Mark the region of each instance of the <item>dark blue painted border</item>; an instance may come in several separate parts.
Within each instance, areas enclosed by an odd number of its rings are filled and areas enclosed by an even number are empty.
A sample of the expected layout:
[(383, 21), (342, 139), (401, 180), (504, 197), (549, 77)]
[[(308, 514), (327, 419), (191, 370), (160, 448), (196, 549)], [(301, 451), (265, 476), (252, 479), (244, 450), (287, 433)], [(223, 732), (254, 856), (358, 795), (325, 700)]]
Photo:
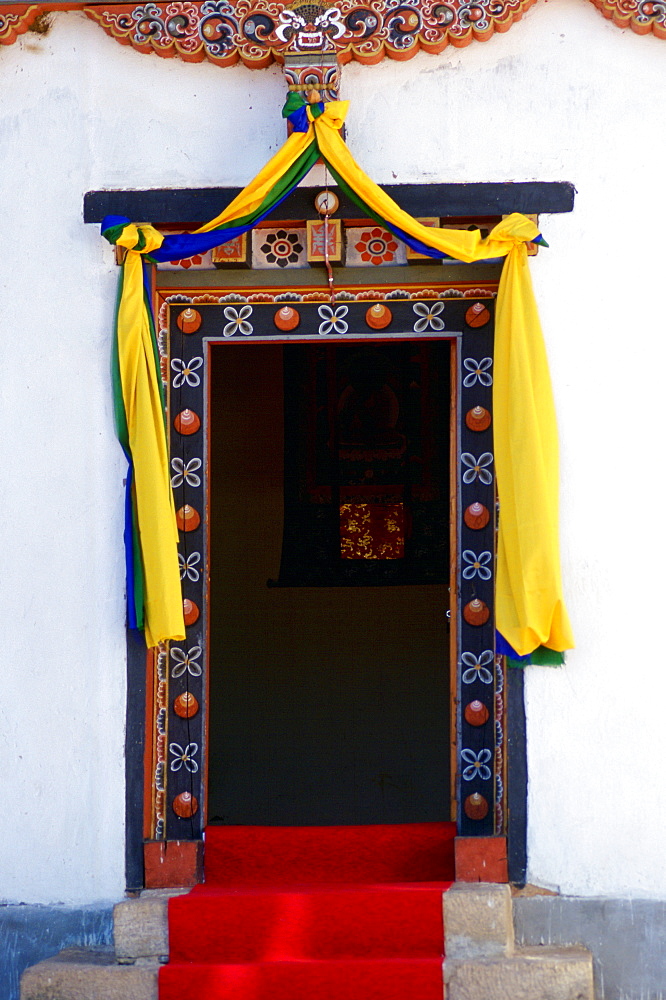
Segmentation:
[(524, 698), (524, 670), (509, 667), (506, 672), (507, 712), (507, 808), (508, 812), (507, 835), (509, 881), (522, 887), (526, 883), (527, 871), (527, 785), (528, 777), (526, 735), (526, 722)]

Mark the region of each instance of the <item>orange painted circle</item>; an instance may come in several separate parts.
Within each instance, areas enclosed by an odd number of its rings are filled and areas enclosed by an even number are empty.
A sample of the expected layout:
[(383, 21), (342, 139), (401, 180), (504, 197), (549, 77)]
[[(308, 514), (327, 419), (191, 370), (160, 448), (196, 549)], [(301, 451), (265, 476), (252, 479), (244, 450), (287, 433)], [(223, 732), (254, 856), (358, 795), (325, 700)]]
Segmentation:
[(471, 431), (480, 432), (485, 430), (490, 426), (492, 419), (490, 412), (484, 407), (477, 405), (471, 409), (466, 413), (465, 420), (467, 426)]
[(474, 700), (465, 707), (464, 713), (464, 717), (468, 724), (476, 727), (484, 724), (488, 721), (489, 715), (489, 709), (479, 700)]
[(196, 623), (200, 616), (200, 610), (196, 603), (186, 598), (183, 601), (183, 610), (185, 625), (190, 626)]
[(463, 617), (468, 624), (475, 626), (480, 626), (486, 623), (490, 617), (490, 613), (489, 609), (485, 603), (479, 599), (475, 598), (466, 605), (463, 609)]
[(196, 530), (200, 524), (200, 515), (194, 508), (186, 504), (176, 512), (177, 527), (184, 532), (190, 532)]
[(466, 816), (470, 819), (475, 820), (482, 820), (488, 815), (489, 807), (487, 800), (477, 792), (470, 794), (465, 800), (463, 808)]
[(178, 817), (183, 818), (190, 818), (198, 812), (198, 800), (188, 792), (183, 792), (174, 798), (172, 805), (173, 810)]
[(485, 527), (488, 523), (490, 519), (490, 512), (483, 504), (476, 502), (467, 507), (463, 516), (464, 522), (467, 527), (473, 530), (479, 530)]
[(289, 331), (294, 329), (300, 324), (300, 313), (295, 309), (289, 306), (285, 306), (276, 311), (274, 318), (274, 323), (277, 328), (284, 331)]
[(393, 318), (391, 310), (386, 306), (377, 302), (376, 304), (368, 308), (365, 315), (367, 325), (373, 329), (379, 330), (387, 327), (391, 322)]
[(174, 426), (177, 432), (184, 436), (188, 436), (197, 432), (201, 425), (200, 417), (193, 411), (189, 409), (185, 409), (178, 414), (174, 420)]
[(196, 310), (192, 308), (187, 308), (178, 315), (176, 321), (177, 325), (184, 334), (191, 334), (195, 332), (200, 328), (202, 321), (201, 314)]
[(475, 328), (479, 328), (487, 324), (490, 319), (490, 313), (487, 307), (479, 302), (478, 302), (468, 308), (465, 315), (465, 320), (468, 326)]
[(191, 718), (196, 715), (199, 710), (199, 704), (195, 696), (189, 692), (185, 692), (174, 699), (174, 710), (177, 715), (182, 718)]

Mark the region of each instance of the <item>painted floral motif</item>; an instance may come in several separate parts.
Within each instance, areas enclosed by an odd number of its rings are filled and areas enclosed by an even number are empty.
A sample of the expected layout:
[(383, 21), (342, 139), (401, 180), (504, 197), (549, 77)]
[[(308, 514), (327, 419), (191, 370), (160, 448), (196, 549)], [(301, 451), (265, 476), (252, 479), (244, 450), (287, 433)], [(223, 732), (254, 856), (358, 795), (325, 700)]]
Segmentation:
[(489, 780), (491, 777), (491, 769), (487, 766), (492, 758), (492, 752), (488, 749), (482, 749), (477, 753), (470, 749), (463, 749), (461, 752), (461, 758), (468, 766), (463, 769), (462, 776), (465, 781), (470, 781), (477, 777), (483, 780)]
[(193, 458), (185, 464), (181, 458), (177, 457), (172, 459), (171, 466), (175, 473), (171, 480), (171, 485), (174, 489), (180, 487), (184, 482), (193, 487), (197, 487), (201, 485), (201, 478), (195, 473), (201, 468), (202, 464), (201, 459), (197, 457)]
[(192, 582), (198, 582), (200, 575), (200, 571), (196, 568), (200, 562), (201, 556), (199, 552), (193, 552), (186, 559), (180, 552), (178, 555), (180, 570), (180, 577), (182, 581), (186, 576)]
[(470, 358), (466, 358), (463, 363), (465, 368), (469, 373), (463, 380), (463, 386), (467, 388), (471, 387), (478, 383), (486, 387), (492, 385), (493, 380), (488, 370), (492, 367), (492, 358), (486, 357), (480, 361)]
[(463, 474), (463, 483), (470, 484), (478, 478), (481, 483), (489, 486), (492, 482), (492, 473), (488, 467), (492, 465), (493, 459), (492, 453), (486, 452), (476, 458), (470, 453), (462, 453), (461, 458), (462, 464), (468, 467)]
[(299, 262), (299, 255), (304, 252), (304, 245), (300, 242), (298, 234), (284, 230), (278, 230), (274, 232), (270, 232), (265, 241), (260, 248), (265, 257), (266, 261), (271, 264), (276, 264), (283, 269), (290, 263), (295, 264)]
[(492, 561), (492, 555), (490, 551), (481, 552), (477, 555), (471, 550), (463, 550), (462, 555), (463, 561), (468, 564), (464, 568), (462, 574), (464, 579), (469, 580), (477, 576), (482, 580), (486, 581), (491, 579), (492, 573), (489, 565)]
[(198, 750), (198, 743), (189, 743), (184, 748), (176, 742), (169, 744), (169, 752), (175, 756), (171, 763), (170, 768), (171, 772), (178, 772), (183, 765), (190, 773), (197, 773), (199, 768), (197, 761), (193, 759)]
[(172, 647), (170, 651), (171, 657), (174, 663), (171, 673), (172, 679), (177, 679), (186, 672), (195, 677), (200, 676), (202, 672), (201, 664), (197, 662), (202, 652), (202, 647), (199, 645), (192, 647), (186, 652), (178, 647)]
[(172, 264), (178, 267), (186, 269), (193, 267), (199, 266), (203, 264), (204, 258), (202, 255), (193, 255), (193, 256), (170, 262)]
[(228, 321), (223, 329), (223, 334), (224, 338), (233, 336), (236, 332), (240, 332), (243, 336), (250, 336), (253, 332), (253, 326), (247, 319), (252, 315), (253, 307), (248, 304), (244, 304), (238, 309), (231, 306), (224, 307), (224, 316)]
[(430, 330), (439, 332), (445, 329), (445, 322), (439, 315), (445, 310), (445, 303), (441, 301), (433, 302), (415, 302), (413, 306), (414, 313), (419, 317), (415, 322), (413, 327), (414, 333), (420, 333)]
[(174, 358), (171, 362), (171, 369), (177, 373), (174, 377), (172, 385), (175, 390), (186, 384), (193, 388), (200, 385), (200, 377), (196, 372), (203, 364), (203, 357), (196, 357), (185, 363), (182, 359)]
[(363, 233), (359, 241), (355, 243), (355, 248), (360, 255), (361, 261), (375, 265), (392, 262), (398, 249), (398, 243), (388, 232), (378, 227), (376, 227)]
[(462, 675), (462, 682), (465, 684), (470, 684), (477, 680), (485, 684), (492, 684), (493, 676), (487, 665), (493, 662), (494, 657), (492, 650), (485, 650), (477, 656), (470, 652), (462, 652), (461, 659), (466, 668)]
[(329, 305), (322, 305), (318, 307), (318, 313), (322, 321), (319, 326), (319, 335), (326, 335), (333, 332), (340, 334), (345, 334), (348, 330), (348, 324), (344, 318), (348, 313), (348, 306), (344, 305), (339, 305), (333, 308)]

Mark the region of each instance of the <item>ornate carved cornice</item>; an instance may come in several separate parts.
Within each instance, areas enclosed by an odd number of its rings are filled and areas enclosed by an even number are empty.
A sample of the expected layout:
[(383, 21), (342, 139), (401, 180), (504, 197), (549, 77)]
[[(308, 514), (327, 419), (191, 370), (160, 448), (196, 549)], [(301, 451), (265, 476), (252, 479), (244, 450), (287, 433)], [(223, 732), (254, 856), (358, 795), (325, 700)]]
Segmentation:
[(333, 54), (342, 65), (351, 59), (371, 65), (386, 57), (406, 61), (421, 49), (431, 53), (441, 52), (449, 43), (462, 48), (474, 40), (487, 40), (495, 30), (506, 31), (535, 0), (375, 0), (339, 0), (334, 6), (321, 1), (297, 3), (288, 6), (273, 0), (172, 0), (168, 2), (149, 2), (139, 6), (128, 4), (85, 8), (86, 13), (122, 42), (142, 51), (155, 51), (162, 55), (178, 54), (187, 61), (206, 58), (223, 66), (242, 60), (245, 65), (260, 68), (275, 60), (281, 63), (293, 56), (310, 56), (316, 53)]
[(653, 33), (659, 38), (666, 39), (666, 2), (662, 0), (591, 0), (604, 16), (621, 28), (631, 28), (635, 33), (643, 35)]
[[(294, 65), (300, 59), (314, 66), (320, 53), (330, 65), (354, 60), (371, 65), (386, 57), (399, 60), (409, 59), (420, 50), (436, 54), (450, 44), (461, 48), (473, 41), (487, 41), (495, 31), (507, 31), (536, 0), (339, 0), (335, 4), (321, 0), (285, 4), (275, 0), (152, 0), (142, 3), (75, 2), (62, 0), (35, 4), (11, 4), (0, 1), (0, 43), (9, 44), (34, 25), (40, 15), (57, 10), (82, 10), (111, 36), (141, 52), (154, 52), (164, 57), (178, 56), (187, 61), (209, 60), (223, 66), (241, 61), (249, 67), (261, 68), (273, 61)], [(637, 33), (666, 38), (666, 0), (591, 0), (603, 15), (622, 28), (630, 28)]]

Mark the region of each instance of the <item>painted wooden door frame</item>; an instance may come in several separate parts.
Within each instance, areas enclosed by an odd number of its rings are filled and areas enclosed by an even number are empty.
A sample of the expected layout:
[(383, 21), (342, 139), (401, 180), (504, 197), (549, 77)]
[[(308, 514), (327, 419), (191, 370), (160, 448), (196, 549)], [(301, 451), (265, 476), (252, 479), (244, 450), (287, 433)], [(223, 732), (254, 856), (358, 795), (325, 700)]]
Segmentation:
[[(196, 879), (206, 802), (205, 786), (207, 602), (205, 582), (207, 578), (205, 447), (207, 428), (205, 393), (210, 345), (235, 340), (289, 342), (289, 336), (277, 330), (272, 320), (286, 294), (302, 320), (292, 339), (317, 339), (325, 327), (327, 340), (350, 340), (352, 329), (360, 330), (367, 308), (383, 290), (345, 284), (344, 270), (338, 278), (341, 297), (333, 308), (321, 301), (308, 301), (313, 291), (295, 286), (285, 293), (284, 283), (272, 290), (226, 289), (161, 289), (158, 293), (158, 324), (172, 400), (178, 395), (179, 403), (169, 407), (176, 502), (181, 529), (183, 579), (189, 625), (187, 640), (150, 658), (147, 677), (149, 738), (146, 742), (146, 879), (152, 885), (156, 868), (160, 879)], [(496, 282), (459, 281), (414, 283), (412, 270), (396, 295), (395, 278), (385, 291), (401, 340), (433, 337), (452, 340), (451, 524), (452, 532), (451, 594), (451, 674), (453, 686), (452, 784), (462, 838), (502, 838), (504, 831), (503, 664), (494, 654), (492, 610), (495, 512), (491, 446), (492, 314)], [(175, 858), (187, 850), (183, 842), (189, 843), (189, 873), (167, 874), (165, 852)], [(378, 335), (368, 331), (353, 338), (371, 339)], [(329, 316), (340, 316), (339, 329), (338, 333)], [(219, 330), (212, 338), (205, 333), (213, 324)]]

